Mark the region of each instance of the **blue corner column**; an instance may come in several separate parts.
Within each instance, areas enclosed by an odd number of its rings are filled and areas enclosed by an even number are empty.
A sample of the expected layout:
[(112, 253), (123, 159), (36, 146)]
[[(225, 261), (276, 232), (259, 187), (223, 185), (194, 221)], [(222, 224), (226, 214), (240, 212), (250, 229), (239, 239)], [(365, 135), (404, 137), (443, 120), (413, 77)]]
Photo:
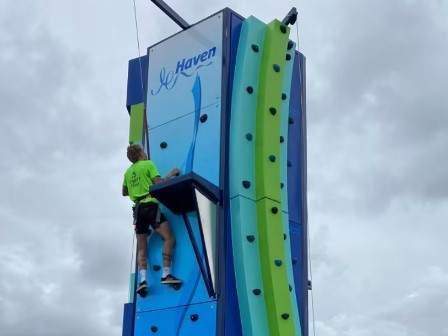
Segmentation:
[(220, 188), (223, 194), (223, 204), (220, 216), (221, 221), (219, 233), (222, 245), (218, 247), (220, 252), (219, 261), (220, 266), (219, 273), (219, 292), (217, 323), (216, 335), (223, 336), (237, 336), (242, 335), (242, 329), (236, 287), (236, 283), (234, 269), (231, 228), (230, 211), (229, 176), (229, 141), (231, 110), (232, 93), (234, 72), (236, 60), (236, 55), (243, 18), (237, 15), (229, 9), (224, 9), (224, 28), (223, 35), (224, 44), (222, 87), (222, 106), (221, 141), (221, 165)]
[[(126, 105), (129, 114), (131, 106), (145, 102), (145, 94), (147, 85), (148, 63), (148, 56), (146, 55), (141, 57), (129, 60), (128, 65), (127, 94)], [(143, 85), (143, 91), (142, 88), (142, 83)]]
[(293, 73), (291, 87), (288, 138), (288, 192), (289, 214), (290, 238), (293, 269), (297, 300), (298, 305), (302, 331), (302, 335), (308, 336), (308, 255), (307, 208), (307, 163), (306, 159), (307, 155), (306, 146), (306, 104), (305, 57), (301, 53), (296, 52), (294, 60)]

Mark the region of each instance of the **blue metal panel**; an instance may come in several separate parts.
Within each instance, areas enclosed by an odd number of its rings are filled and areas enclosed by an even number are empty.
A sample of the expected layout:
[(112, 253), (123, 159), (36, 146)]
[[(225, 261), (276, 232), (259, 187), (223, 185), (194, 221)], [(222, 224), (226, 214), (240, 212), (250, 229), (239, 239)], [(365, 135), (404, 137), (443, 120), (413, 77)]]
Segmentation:
[(170, 335), (183, 336), (214, 335), (216, 319), (216, 302), (210, 302), (182, 307), (178, 307), (141, 313), (136, 314), (135, 329), (136, 335), (155, 335), (172, 336)]
[(220, 186), (223, 190), (223, 197), (224, 201), (221, 221), (221, 239), (224, 243), (221, 251), (220, 262), (222, 269), (220, 273), (220, 282), (221, 296), (218, 308), (217, 335), (222, 336), (226, 335), (233, 336), (242, 335), (241, 321), (236, 289), (232, 248), (230, 221), (229, 177), (229, 151), (228, 147), (229, 141), (229, 132), (230, 126), (232, 92), (236, 55), (241, 27), (243, 19), (230, 10), (226, 9), (225, 33), (230, 35), (226, 41), (224, 53), (225, 58), (223, 74), (222, 96), (223, 98), (223, 112), (221, 138), (221, 163)]
[[(148, 70), (148, 56), (145, 55), (141, 57), (130, 60), (128, 64), (128, 73), (127, 94), (126, 105), (129, 113), (130, 111), (130, 106), (144, 102), (145, 98), (143, 93), (145, 88), (145, 84)], [(144, 87), (142, 91), (142, 82)]]
[(134, 304), (132, 303), (126, 303), (128, 304), (124, 304), (123, 321), (123, 323), (122, 336), (133, 336), (134, 334), (133, 326), (134, 312)]
[(306, 138), (304, 132), (306, 128), (304, 92), (305, 87), (304, 80), (304, 57), (300, 53), (296, 53), (294, 58), (293, 79), (291, 84), (290, 103), (290, 114), (291, 122), (288, 129), (288, 160), (289, 164), (288, 171), (288, 203), (289, 213), (291, 249), (293, 261), (296, 260), (293, 271), (298, 305), (302, 331), (302, 335), (308, 336), (308, 296), (307, 247), (306, 216), (307, 209), (306, 196)]
[(301, 228), (300, 224), (290, 221), (289, 223), (290, 231), (289, 233), (290, 237), (291, 251), (292, 257), (293, 271), (295, 287), (295, 293), (299, 310), (299, 314), (302, 328), (302, 335), (307, 335), (303, 333), (304, 324), (305, 324), (304, 318), (308, 314), (303, 310), (307, 308), (303, 305), (304, 299), (304, 294), (303, 287), (307, 288), (309, 283), (305, 283), (302, 274), (302, 269), (304, 262), (306, 265), (306, 259), (305, 261), (302, 248), (302, 241), (303, 237)]
[[(158, 234), (154, 233), (149, 237), (148, 246), (148, 271), (147, 278), (149, 287), (148, 290), (148, 296), (144, 298), (137, 296), (136, 312), (151, 311), (184, 305), (210, 301), (191, 243), (182, 217), (174, 215), (162, 206), (162, 210), (166, 215), (174, 236), (176, 239), (176, 244), (173, 256), (172, 270), (175, 275), (184, 281), (181, 289), (176, 291), (170, 287), (160, 283), (162, 271), (162, 250), (163, 242), (161, 238)], [(191, 212), (188, 216), (197, 242), (201, 242), (200, 234), (196, 214)], [(202, 244), (199, 244), (199, 252), (204, 258), (204, 253), (202, 248)]]
[(301, 157), (302, 154), (301, 149), (302, 136), (301, 127), (301, 99), (300, 95), (301, 85), (300, 86), (299, 57), (296, 53), (294, 60), (293, 74), (292, 79), (290, 97), (290, 111), (289, 116), (293, 123), (289, 123), (288, 134), (288, 160), (289, 164), (287, 177), (289, 219), (294, 222), (301, 223), (301, 217), (302, 213), (301, 204), (301, 193), (302, 187), (301, 166), (302, 162)]
[[(150, 148), (151, 158), (156, 164), (162, 176), (164, 176), (174, 167), (178, 167), (181, 171), (182, 174), (187, 173), (186, 168), (189, 152), (193, 137), (194, 136), (192, 126), (194, 123), (194, 114), (190, 114), (186, 116), (150, 130)], [(164, 149), (164, 143), (166, 146)]]
[[(199, 123), (195, 140), (194, 156), (191, 160), (194, 172), (206, 179), (217, 186), (219, 186), (219, 178), (220, 156), (219, 150), (220, 146), (221, 103), (217, 103), (201, 110), (200, 112), (201, 117), (207, 117), (205, 121)], [(191, 125), (189, 129), (194, 129)]]

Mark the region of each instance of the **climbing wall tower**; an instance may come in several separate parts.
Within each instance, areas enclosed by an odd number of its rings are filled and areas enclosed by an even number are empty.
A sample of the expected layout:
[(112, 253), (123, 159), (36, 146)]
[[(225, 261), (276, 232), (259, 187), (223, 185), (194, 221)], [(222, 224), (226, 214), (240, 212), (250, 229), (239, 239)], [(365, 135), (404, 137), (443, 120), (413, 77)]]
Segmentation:
[(266, 24), (252, 16), (245, 19), (229, 9), (225, 9), (150, 47), (146, 56), (129, 61), (127, 107), (130, 114), (129, 143), (141, 143), (163, 176), (173, 167), (181, 168), (180, 176), (152, 187), (151, 194), (158, 198), (176, 239), (173, 266), (174, 274), (185, 282), (179, 290), (160, 284), (162, 239), (155, 233), (148, 238), (148, 296), (144, 298), (134, 294), (135, 284), (139, 282), (138, 272), (131, 275), (130, 298), (124, 309), (123, 336), (158, 335), (308, 335), (307, 311), (306, 178), (305, 59), (289, 38), (290, 28), (278, 19)]

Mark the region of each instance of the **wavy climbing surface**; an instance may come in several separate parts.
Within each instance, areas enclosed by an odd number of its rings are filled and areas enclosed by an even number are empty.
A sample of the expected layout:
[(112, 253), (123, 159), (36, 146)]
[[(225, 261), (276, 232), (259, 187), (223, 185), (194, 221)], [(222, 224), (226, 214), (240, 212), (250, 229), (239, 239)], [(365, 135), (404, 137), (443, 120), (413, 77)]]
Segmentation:
[(264, 302), (264, 293), (261, 273), (255, 199), (255, 176), (254, 171), (255, 149), (255, 110), (256, 112), (259, 74), (266, 25), (253, 17), (248, 17), (242, 25), (236, 61), (232, 99), (232, 114), (230, 130), (230, 169), (229, 176), (231, 204), (232, 236), (235, 274), (242, 326), (244, 335), (262, 336), (269, 335), (266, 310)]

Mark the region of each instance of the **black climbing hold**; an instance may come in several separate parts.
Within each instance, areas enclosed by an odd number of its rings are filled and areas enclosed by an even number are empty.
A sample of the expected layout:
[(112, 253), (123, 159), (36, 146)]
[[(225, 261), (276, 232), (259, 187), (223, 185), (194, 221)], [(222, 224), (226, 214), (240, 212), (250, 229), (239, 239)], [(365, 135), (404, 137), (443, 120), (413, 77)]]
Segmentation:
[(285, 25), (281, 25), (280, 27), (280, 31), (283, 33), (286, 33), (287, 30)]
[(289, 291), (292, 292), (292, 288), (293, 289), (291, 285), (289, 285)]
[(290, 40), (291, 41), (288, 41), (287, 49), (290, 50), (293, 48), (294, 44), (294, 42)]
[(312, 284), (311, 280), (308, 280), (308, 289), (311, 290), (312, 290)]
[(286, 100), (287, 99), (287, 95), (284, 93), (282, 93), (282, 100)]
[(291, 55), (290, 54), (286, 54), (286, 61), (292, 60), (291, 59)]
[(281, 266), (282, 265), (282, 261), (280, 260), (275, 260), (275, 265), (277, 266)]
[(207, 114), (203, 114), (200, 118), (200, 122), (203, 123), (204, 123), (208, 118)]
[(250, 141), (251, 141), (253, 137), (251, 133), (247, 133), (246, 135), (246, 139)]
[(283, 235), (284, 240), (286, 240), (287, 236), (288, 235), (284, 234)]
[(246, 237), (249, 242), (253, 242), (255, 239), (256, 238), (252, 235), (247, 235)]
[(292, 264), (295, 265), (297, 263), (298, 259), (297, 258), (293, 258), (292, 260)]
[(289, 318), (289, 314), (288, 313), (284, 313), (280, 316), (285, 320)]
[(284, 141), (284, 137), (282, 136), (280, 136), (280, 143), (283, 143)]
[(274, 63), (273, 68), (275, 72), (280, 72), (280, 66), (276, 64), (275, 65)]
[(153, 265), (153, 270), (155, 271), (159, 271), (161, 268), (161, 266), (157, 265)]
[(246, 88), (246, 89), (249, 94), (252, 94), (253, 92), (253, 87), (249, 86)]
[(291, 167), (292, 165), (291, 161), (288, 160), (287, 163), (287, 167)]
[(277, 207), (273, 207), (272, 206), (271, 211), (273, 214), (277, 214), (278, 212), (278, 208)]
[(248, 189), (250, 187), (251, 183), (250, 182), (245, 180), (245, 181), (242, 182), (243, 187), (246, 189)]
[(293, 117), (289, 117), (288, 119), (288, 123), (291, 124), (295, 123), (294, 122), (294, 118)]
[(253, 292), (255, 295), (260, 295), (261, 294), (261, 290), (259, 289), (254, 289)]
[(275, 162), (276, 160), (276, 159), (275, 155), (271, 155), (270, 154), (269, 159), (271, 162)]
[(191, 314), (190, 317), (191, 321), (195, 322), (199, 319), (199, 315), (197, 314)]
[(258, 52), (259, 51), (259, 47), (255, 44), (252, 44), (251, 47), (254, 52)]
[(156, 326), (151, 326), (151, 330), (154, 334), (155, 333), (158, 331), (158, 327)]
[(272, 107), (269, 109), (269, 110), (272, 115), (275, 115), (277, 112), (276, 108)]
[(167, 143), (165, 142), (161, 142), (160, 145), (161, 148), (164, 149), (167, 147)]
[(283, 188), (284, 187), (284, 183), (280, 183), (281, 188)]

